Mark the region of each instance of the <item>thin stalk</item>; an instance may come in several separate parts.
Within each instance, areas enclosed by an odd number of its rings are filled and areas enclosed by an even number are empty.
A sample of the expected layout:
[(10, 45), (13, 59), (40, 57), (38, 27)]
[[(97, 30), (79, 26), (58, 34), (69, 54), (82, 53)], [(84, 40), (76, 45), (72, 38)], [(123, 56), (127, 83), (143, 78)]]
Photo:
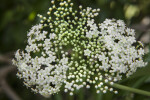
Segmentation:
[(139, 94), (143, 95), (150, 96), (150, 92), (138, 89), (137, 89), (130, 87), (122, 85), (115, 83), (112, 85), (108, 84), (111, 86), (119, 89), (128, 91)]

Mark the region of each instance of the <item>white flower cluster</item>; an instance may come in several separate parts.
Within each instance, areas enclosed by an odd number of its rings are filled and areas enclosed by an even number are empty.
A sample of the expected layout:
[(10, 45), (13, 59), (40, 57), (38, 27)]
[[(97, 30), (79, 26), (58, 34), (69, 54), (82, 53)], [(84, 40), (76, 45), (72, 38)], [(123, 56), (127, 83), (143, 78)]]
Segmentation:
[(127, 28), (122, 20), (107, 19), (102, 23), (98, 25), (94, 22), (94, 17), (97, 16), (100, 9), (92, 9), (88, 6), (85, 10), (79, 5), (80, 11), (73, 10), (73, 3), (70, 2), (70, 0), (66, 1), (60, 1), (58, 8), (55, 4), (56, 1), (51, 0), (52, 5), (47, 13), (48, 17), (45, 17), (41, 15), (37, 15), (41, 18), (41, 23), (32, 27), (28, 34), (28, 44), (25, 49), (25, 52), (21, 52), (18, 50), (13, 61), (14, 65), (18, 66), (18, 72), (17, 74), (19, 78), (24, 79), (24, 84), (31, 88), (35, 92), (40, 94), (46, 97), (52, 94), (59, 92), (61, 87), (64, 86), (64, 92), (70, 92), (70, 95), (73, 95), (74, 91), (79, 89), (83, 87), (90, 88), (91, 85), (94, 85), (97, 93), (101, 92), (106, 93), (108, 90), (116, 93), (118, 92), (106, 84), (113, 85), (114, 82), (120, 81), (124, 75), (128, 77), (134, 73), (138, 67), (142, 67), (147, 64), (143, 62), (142, 57), (144, 54), (141, 43), (136, 41), (134, 35), (135, 34), (134, 30)]
[[(120, 80), (122, 76), (121, 74), (126, 74), (127, 77), (131, 75), (131, 74), (135, 72), (138, 67), (142, 67), (146, 65), (145, 64), (142, 59), (143, 54), (144, 56), (144, 50), (141, 48), (136, 47), (138, 46), (132, 46), (137, 43), (136, 42), (134, 35), (135, 33), (133, 29), (131, 29), (127, 28), (122, 20), (113, 20), (107, 19), (99, 26), (101, 30), (100, 32), (101, 38), (100, 36), (100, 41), (102, 41), (104, 43), (103, 48), (105, 48), (106, 53), (104, 52), (100, 53), (100, 55), (98, 55), (99, 61), (103, 61), (105, 59), (109, 59), (101, 63), (108, 63), (109, 65), (107, 68), (102, 65), (101, 68), (104, 70), (109, 70), (110, 73), (114, 72), (117, 73), (117, 76), (119, 80)], [(139, 46), (140, 44), (138, 43), (137, 45)]]
[(66, 56), (66, 54), (62, 54), (62, 58), (60, 59), (56, 58), (56, 53), (52, 47), (54, 46), (52, 43), (52, 42), (55, 37), (54, 33), (50, 33), (51, 38), (50, 36), (49, 38), (46, 36), (48, 32), (46, 31), (42, 31), (41, 33), (42, 26), (43, 28), (42, 24), (38, 24), (40, 25), (33, 26), (29, 33), (28, 34), (28, 44), (26, 47), (26, 53), (22, 52), (20, 54), (19, 49), (16, 53), (16, 57), (17, 63), (15, 60), (14, 63), (17, 67), (18, 65), (18, 72), (17, 74), (19, 78), (23, 78), (24, 79), (24, 83), (34, 91), (39, 93), (45, 96), (49, 96), (51, 94), (59, 92), (61, 86), (63, 82), (66, 78), (66, 72), (68, 68), (67, 62), (68, 64), (68, 58), (64, 57)]

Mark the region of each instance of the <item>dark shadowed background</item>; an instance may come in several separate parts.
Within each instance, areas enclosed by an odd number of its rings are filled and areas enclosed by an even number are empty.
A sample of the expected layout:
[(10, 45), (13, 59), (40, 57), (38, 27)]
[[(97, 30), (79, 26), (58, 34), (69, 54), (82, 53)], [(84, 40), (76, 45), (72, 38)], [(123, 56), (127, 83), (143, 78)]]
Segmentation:
[[(11, 60), (14, 56), (15, 51), (18, 49), (24, 49), (26, 44), (27, 39), (26, 35), (32, 25), (34, 25), (39, 22), (37, 14), (45, 14), (50, 6), (50, 0), (0, 0), (0, 100), (15, 100), (19, 99), (24, 100), (150, 100), (150, 97), (132, 93), (127, 91), (123, 91), (119, 90), (119, 94), (116, 95), (112, 93), (102, 94), (103, 93), (96, 94), (94, 88), (88, 89), (90, 90), (82, 89), (73, 96), (69, 96), (66, 92), (66, 95), (63, 91), (55, 95), (53, 95), (49, 98), (45, 98), (39, 95), (40, 94), (35, 94), (28, 89), (23, 85), (23, 81), (16, 77), (16, 67), (11, 65)], [(120, 83), (128, 86), (138, 88), (143, 90), (150, 91), (150, 53), (149, 54), (150, 46), (150, 0), (72, 0), (75, 6), (83, 5), (84, 8), (88, 6), (94, 8), (100, 8), (101, 10), (100, 15), (96, 19), (97, 22), (103, 22), (107, 18), (111, 18), (120, 19), (124, 20), (128, 27), (130, 27), (136, 30), (136, 36), (137, 40), (141, 40), (144, 43), (146, 55), (145, 55), (144, 59), (149, 62), (149, 64), (144, 68), (137, 71), (134, 75)]]

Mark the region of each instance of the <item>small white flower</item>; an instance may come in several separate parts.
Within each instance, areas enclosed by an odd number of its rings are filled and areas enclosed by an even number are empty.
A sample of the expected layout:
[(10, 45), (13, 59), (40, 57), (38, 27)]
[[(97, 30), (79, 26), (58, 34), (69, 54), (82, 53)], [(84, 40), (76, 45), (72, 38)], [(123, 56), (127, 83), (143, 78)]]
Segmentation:
[(87, 26), (93, 26), (94, 22), (94, 19), (90, 20), (87, 21)]
[(86, 56), (90, 56), (91, 52), (89, 49), (85, 49), (87, 50), (84, 50), (84, 55)]
[(49, 37), (51, 38), (49, 39), (54, 39), (56, 36), (56, 34), (52, 33), (50, 33)]
[(88, 32), (86, 32), (86, 37), (91, 38), (92, 38), (93, 33), (90, 31)]
[(140, 48), (138, 51), (139, 55), (144, 55), (144, 49)]
[(64, 65), (68, 63), (68, 58), (65, 57), (59, 61), (63, 64), (61, 65)]

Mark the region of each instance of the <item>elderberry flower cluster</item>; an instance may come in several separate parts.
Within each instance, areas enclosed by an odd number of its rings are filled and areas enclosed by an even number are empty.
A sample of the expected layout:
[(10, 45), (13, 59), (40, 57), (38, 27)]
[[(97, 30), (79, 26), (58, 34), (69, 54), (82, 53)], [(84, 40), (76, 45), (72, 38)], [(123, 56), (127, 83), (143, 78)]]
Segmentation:
[(18, 71), (17, 75), (19, 78), (24, 80), (24, 84), (29, 87), (35, 92), (47, 97), (52, 94), (57, 93), (61, 90), (61, 87), (63, 87), (64, 91), (70, 93), (70, 95), (73, 95), (74, 91), (84, 87), (89, 88), (94, 85), (97, 93), (101, 92), (106, 93), (107, 91), (111, 91), (116, 93), (118, 92), (108, 85), (109, 84), (113, 85), (113, 83), (123, 79), (123, 77), (128, 77), (134, 73), (138, 67), (142, 67), (147, 64), (142, 60), (144, 53), (143, 47), (141, 42), (137, 42), (134, 36), (135, 34), (134, 30), (126, 27), (125, 23), (121, 20), (110, 19), (106, 19), (104, 22), (97, 25), (95, 22), (94, 17), (97, 16), (100, 9), (93, 9), (89, 7), (83, 10), (82, 6), (79, 6), (80, 11), (73, 10), (73, 4), (70, 0), (66, 1), (60, 1), (59, 0), (59, 5), (55, 5), (58, 1), (51, 0), (52, 5), (49, 9), (46, 16), (38, 15), (41, 19), (40, 23), (32, 27), (28, 33), (28, 43), (24, 51), (18, 50), (15, 55), (15, 59), (13, 61), (14, 65), (18, 66)]

